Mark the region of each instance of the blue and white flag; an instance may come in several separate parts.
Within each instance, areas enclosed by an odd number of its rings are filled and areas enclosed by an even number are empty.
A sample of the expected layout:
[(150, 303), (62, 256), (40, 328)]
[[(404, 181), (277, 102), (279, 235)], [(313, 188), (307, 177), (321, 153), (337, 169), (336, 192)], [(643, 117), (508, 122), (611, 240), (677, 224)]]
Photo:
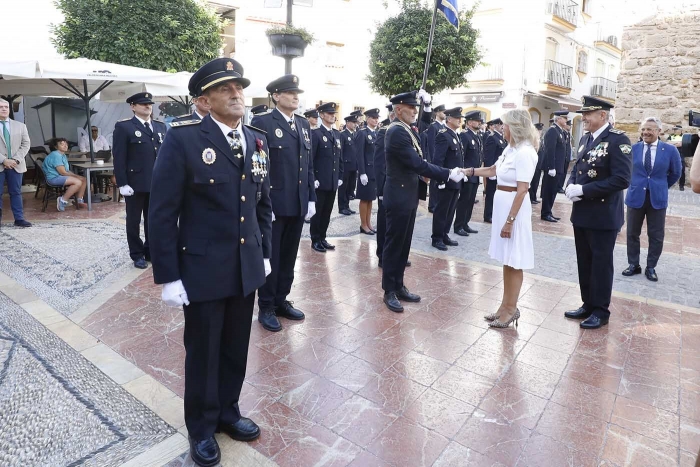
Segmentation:
[(459, 28), (459, 17), (458, 0), (437, 0), (438, 4), (437, 5), (438, 10), (442, 12), (446, 19), (458, 30)]

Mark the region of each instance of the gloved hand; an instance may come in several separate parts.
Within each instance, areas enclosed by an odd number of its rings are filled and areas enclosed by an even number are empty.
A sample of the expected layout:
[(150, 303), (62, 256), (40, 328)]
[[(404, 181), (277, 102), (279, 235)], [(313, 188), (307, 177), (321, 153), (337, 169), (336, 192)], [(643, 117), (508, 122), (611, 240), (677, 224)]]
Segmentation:
[(183, 284), (181, 280), (177, 280), (163, 285), (162, 290), (162, 299), (165, 304), (172, 307), (177, 307), (190, 304), (188, 297)]
[(343, 184), (343, 182), (340, 178), (338, 181), (338, 187), (341, 187)]
[(130, 196), (134, 194), (134, 190), (128, 185), (125, 185), (119, 188), (119, 190), (121, 195), (127, 197), (125, 196)]
[(489, 180), (497, 180), (497, 176), (492, 176), (494, 177), (488, 177)]
[(316, 213), (315, 202), (310, 201), (308, 204), (308, 210), (307, 214), (305, 218), (306, 220), (310, 220)]
[(444, 184), (440, 184), (442, 185), (438, 185), (438, 189), (441, 190), (445, 188), (447, 186)]
[(378, 196), (378, 200), (383, 201), (383, 196)]
[(582, 198), (583, 196), (583, 190), (582, 185), (578, 184), (570, 184), (566, 187), (565, 194), (571, 201), (574, 201), (573, 198)]
[(430, 95), (424, 89), (419, 89), (417, 97), (420, 101), (421, 97), (425, 106), (430, 106), (432, 99)]
[(368, 178), (366, 174), (362, 174), (361, 176), (360, 174), (360, 180), (363, 186), (366, 186), (368, 183)]
[(274, 215), (274, 210), (272, 213), (272, 222), (275, 222), (276, 218), (275, 213)]
[(265, 275), (266, 277), (270, 274), (272, 270), (270, 262), (270, 259), (266, 258), (264, 258), (264, 265)]
[(552, 169), (548, 171), (548, 175), (552, 177), (555, 177), (556, 175), (556, 170), (554, 169)]
[(573, 197), (568, 199), (571, 199), (569, 200), (575, 203), (576, 202), (582, 200), (582, 198), (580, 197)]
[(462, 181), (464, 174), (460, 168), (455, 167), (450, 171), (449, 180), (456, 182)]
[(320, 185), (320, 182), (317, 180), (316, 179), (314, 183), (315, 189), (318, 189)]

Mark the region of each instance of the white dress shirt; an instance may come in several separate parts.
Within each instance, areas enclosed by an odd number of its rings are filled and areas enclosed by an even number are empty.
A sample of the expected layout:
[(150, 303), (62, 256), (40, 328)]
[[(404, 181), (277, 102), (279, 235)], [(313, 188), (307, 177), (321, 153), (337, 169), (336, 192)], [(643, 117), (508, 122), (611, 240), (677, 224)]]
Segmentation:
[[(93, 141), (93, 145), (94, 151), (110, 150), (109, 144), (105, 137), (100, 134), (97, 139)], [(80, 139), (79, 145), (80, 151), (84, 152), (88, 152), (90, 149), (88, 137), (82, 136)]]
[[(235, 129), (232, 128), (223, 123), (222, 123), (217, 120), (210, 114), (211, 118), (219, 127), (230, 145), (234, 142), (233, 138), (232, 138), (227, 135)], [(240, 142), (242, 147), (242, 151), (245, 158), (247, 146), (245, 135), (243, 134), (242, 125), (240, 121), (238, 125), (237, 130), (240, 136)]]

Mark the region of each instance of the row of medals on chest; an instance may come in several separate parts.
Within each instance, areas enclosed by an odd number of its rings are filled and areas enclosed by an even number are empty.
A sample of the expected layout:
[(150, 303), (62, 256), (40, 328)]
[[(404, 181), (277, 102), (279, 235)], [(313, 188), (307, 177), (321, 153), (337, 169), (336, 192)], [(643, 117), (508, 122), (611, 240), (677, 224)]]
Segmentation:
[[(588, 164), (593, 164), (599, 159), (603, 157), (607, 156), (608, 142), (600, 142), (597, 146), (588, 152), (587, 160)], [(597, 177), (597, 172), (594, 168), (587, 171), (588, 178), (593, 178)], [(580, 152), (584, 147), (582, 144), (579, 148)]]
[[(260, 148), (253, 153), (251, 158), (252, 162), (252, 169), (251, 171), (253, 175), (265, 177), (268, 173), (268, 158), (265, 152)], [(205, 164), (210, 165), (216, 161), (216, 152), (211, 148), (206, 148), (202, 154), (202, 159)], [(242, 148), (242, 143), (238, 140), (234, 140), (231, 144), (231, 149), (235, 152)], [(235, 154), (235, 157), (239, 159), (243, 157), (243, 154)], [(256, 140), (257, 147), (262, 145), (257, 140)]]

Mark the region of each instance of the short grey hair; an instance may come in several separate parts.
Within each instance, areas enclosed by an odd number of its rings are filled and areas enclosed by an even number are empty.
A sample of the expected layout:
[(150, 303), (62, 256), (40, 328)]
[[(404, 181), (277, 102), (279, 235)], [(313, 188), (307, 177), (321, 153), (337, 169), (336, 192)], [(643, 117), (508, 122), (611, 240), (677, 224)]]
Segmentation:
[(648, 122), (652, 122), (656, 124), (659, 130), (663, 129), (662, 123), (659, 118), (652, 116), (650, 117), (646, 117), (641, 123), (642, 126)]
[(10, 103), (6, 100), (5, 99), (0, 97), (0, 102), (8, 104), (9, 107)]

